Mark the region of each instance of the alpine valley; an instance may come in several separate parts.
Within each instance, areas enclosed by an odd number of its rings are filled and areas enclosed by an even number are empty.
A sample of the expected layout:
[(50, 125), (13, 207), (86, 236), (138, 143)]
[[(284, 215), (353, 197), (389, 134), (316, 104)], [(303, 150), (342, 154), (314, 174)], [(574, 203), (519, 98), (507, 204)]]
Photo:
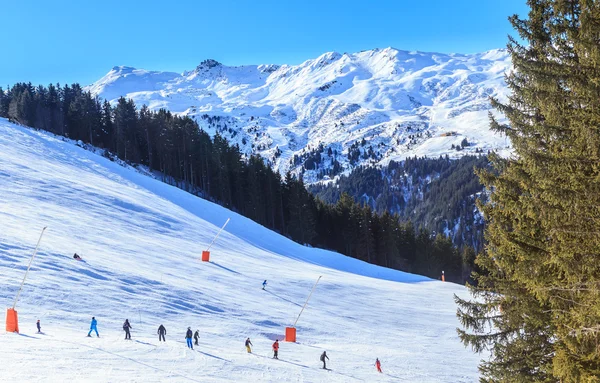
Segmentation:
[[(84, 89), (115, 104), (119, 97), (132, 98), (137, 106), (147, 105), (151, 110), (166, 109), (176, 114), (191, 116), (210, 135), (219, 134), (246, 154), (259, 154), (273, 167), (283, 174), (288, 172), (301, 177), (313, 192), (329, 202), (335, 202), (343, 191), (367, 203), (379, 212), (390, 211), (411, 218), (415, 224), (452, 236), (455, 243), (480, 247), (482, 222), (474, 205), (475, 197), (483, 190), (472, 171), (475, 162), (474, 157), (494, 151), (506, 156), (510, 151), (510, 141), (489, 130), (490, 96), (504, 101), (508, 93), (503, 77), (511, 68), (510, 54), (502, 49), (474, 54), (446, 54), (402, 51), (392, 48), (370, 50), (352, 54), (331, 52), (297, 65), (268, 65), (226, 66), (214, 60), (205, 60), (193, 70), (180, 73), (144, 70), (125, 66), (114, 67), (102, 78)], [(365, 184), (364, 169), (379, 169), (369, 183)], [(408, 158), (414, 159), (409, 167), (404, 161)]]

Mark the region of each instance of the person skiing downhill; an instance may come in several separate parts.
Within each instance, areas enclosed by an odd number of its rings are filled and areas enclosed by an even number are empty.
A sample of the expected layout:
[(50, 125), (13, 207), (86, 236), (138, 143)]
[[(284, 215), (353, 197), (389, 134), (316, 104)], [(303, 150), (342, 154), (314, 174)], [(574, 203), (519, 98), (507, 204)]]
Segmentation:
[(36, 323), (37, 329), (38, 329), (38, 333), (41, 333), (41, 326), (39, 318)]
[(125, 337), (126, 341), (128, 338), (129, 340), (131, 339), (130, 330), (132, 327), (129, 322), (128, 319), (126, 319), (123, 325), (123, 329), (125, 332)]
[(191, 327), (188, 327), (186, 334), (186, 340), (188, 348), (192, 349), (193, 351), (192, 338), (192, 332)]
[(278, 359), (278, 355), (279, 345), (277, 338), (276, 340), (273, 344), (272, 347), (274, 354), (273, 358), (276, 359)]
[(253, 344), (251, 342), (249, 337), (248, 337), (245, 342), (245, 346), (247, 350), (248, 354), (249, 353), (253, 352), (251, 350), (251, 346), (253, 346)]
[(381, 373), (382, 373), (381, 366), (381, 364), (378, 358), (376, 358), (376, 360), (375, 364), (378, 372)]
[(90, 326), (90, 330), (87, 336), (90, 337), (91, 337), (92, 330), (93, 331), (95, 331), (98, 338), (99, 336), (99, 334), (97, 328), (97, 321), (94, 316), (92, 318)]
[(328, 356), (327, 355), (325, 350), (321, 355), (320, 357), (320, 361), (323, 362), (323, 367), (321, 368), (326, 369), (326, 363), (325, 359), (329, 360)]
[(199, 343), (199, 330), (196, 330), (194, 334), (194, 344), (198, 346), (199, 345), (198, 341)]
[(263, 289), (264, 291), (267, 284), (267, 280), (263, 280), (265, 281), (262, 283), (263, 288), (262, 286), (262, 288)]
[(160, 343), (162, 337), (162, 341), (164, 341), (166, 342), (165, 336), (166, 332), (166, 328), (161, 324), (159, 327), (157, 332), (159, 336), (159, 341)]

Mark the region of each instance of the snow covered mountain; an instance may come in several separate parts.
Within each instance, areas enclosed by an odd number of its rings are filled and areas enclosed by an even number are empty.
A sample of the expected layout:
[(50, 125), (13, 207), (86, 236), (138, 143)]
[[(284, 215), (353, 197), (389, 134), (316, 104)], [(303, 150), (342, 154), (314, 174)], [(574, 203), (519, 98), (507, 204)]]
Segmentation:
[[(0, 333), (0, 354), (4, 358), (0, 381), (37, 382), (77, 381), (94, 382), (284, 382), (476, 382), (478, 356), (465, 349), (457, 339), (454, 294), (467, 295), (465, 287), (375, 266), (332, 252), (301, 246), (239, 215), (86, 150), (63, 138), (11, 124), (0, 118), (0, 299), (3, 307), (11, 307), (42, 226), (48, 226), (18, 304), (21, 334)], [(298, 343), (281, 342), (280, 361), (271, 360), (270, 346), (275, 338), (283, 339), (284, 327), (293, 324), (314, 282), (319, 275), (323, 277), (298, 323)], [(228, 216), (232, 220), (211, 249), (211, 263), (197, 260)], [(193, 351), (185, 347), (184, 335), (188, 326), (200, 330), (200, 345)], [(126, 317), (133, 324), (132, 341), (124, 341), (121, 326)], [(92, 315), (97, 318), (100, 338), (86, 338)], [(331, 371), (321, 371), (318, 357), (327, 349)], [(167, 343), (159, 343), (155, 332), (161, 323), (167, 328)], [(253, 354), (247, 354), (243, 342), (249, 335), (254, 345)], [(376, 357), (381, 360), (384, 374), (378, 374), (373, 365)], [(43, 334), (38, 334), (34, 323), (40, 318)], [(83, 262), (72, 259), (74, 251), (83, 256)], [(261, 291), (262, 280), (268, 279), (267, 291)]]
[(205, 60), (193, 70), (182, 73), (150, 71), (121, 66), (115, 67), (102, 78), (86, 88), (94, 94), (112, 101), (121, 96), (134, 99), (138, 106), (145, 104), (152, 109), (162, 108), (195, 117), (203, 129), (212, 134), (218, 132), (239, 145), (245, 153), (259, 153), (281, 171), (305, 172), (305, 181), (311, 182), (332, 177), (362, 164), (378, 164), (413, 156), (438, 156), (444, 154), (455, 156), (489, 150), (506, 150), (509, 144), (506, 138), (491, 133), (488, 128), (489, 96), (504, 98), (508, 94), (503, 75), (511, 68), (510, 55), (503, 49), (477, 54), (445, 54), (401, 51), (388, 47), (351, 54), (328, 53), (298, 65), (256, 65), (229, 67), (213, 60)]

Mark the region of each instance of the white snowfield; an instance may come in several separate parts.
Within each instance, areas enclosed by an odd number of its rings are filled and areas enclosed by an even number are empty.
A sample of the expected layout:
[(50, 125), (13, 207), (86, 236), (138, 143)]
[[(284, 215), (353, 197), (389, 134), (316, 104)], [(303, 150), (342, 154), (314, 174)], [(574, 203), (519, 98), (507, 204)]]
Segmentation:
[[(462, 286), (374, 266), (329, 251), (303, 247), (239, 215), (48, 134), (17, 126), (0, 119), (0, 298), (3, 308), (11, 307), (42, 227), (48, 226), (17, 306), (21, 334), (0, 332), (0, 381), (13, 382), (450, 382), (477, 382), (478, 356), (462, 346), (457, 337), (453, 293), (468, 295)], [(293, 323), (318, 276), (323, 276), (297, 326), (297, 343), (281, 342), (279, 360), (272, 360), (271, 345), (275, 339), (283, 340), (285, 327)], [(211, 250), (211, 262), (200, 262), (200, 255), (228, 217), (232, 219)], [(200, 344), (192, 351), (186, 347), (184, 336), (187, 328), (200, 329)], [(86, 337), (92, 315), (97, 318), (100, 337)], [(133, 326), (131, 341), (125, 341), (122, 325), (127, 317)], [(156, 333), (160, 323), (167, 327), (166, 343), (159, 343)], [(322, 370), (319, 355), (327, 350), (331, 371)], [(252, 355), (247, 353), (243, 344), (247, 336), (254, 344)], [(383, 374), (376, 373), (375, 358), (381, 359)], [(37, 335), (36, 319), (40, 319), (43, 333)], [(263, 279), (269, 280), (266, 291), (260, 290)], [(83, 262), (72, 259), (75, 252), (83, 256)]]
[[(203, 129), (213, 135), (217, 130), (247, 153), (259, 153), (281, 171), (299, 171), (303, 161), (293, 164), (292, 159), (323, 145), (322, 162), (316, 168), (309, 165), (304, 177), (307, 182), (316, 182), (318, 173), (331, 169), (334, 160), (338, 161), (347, 172), (360, 164), (381, 164), (414, 156), (436, 157), (447, 154), (455, 158), (479, 150), (505, 152), (510, 144), (506, 138), (489, 131), (490, 95), (503, 99), (509, 94), (503, 77), (511, 68), (510, 54), (504, 49), (475, 54), (446, 54), (402, 51), (392, 48), (370, 50), (352, 54), (331, 52), (298, 65), (254, 65), (230, 67), (212, 60), (204, 60), (195, 70), (182, 73), (151, 71), (122, 66), (115, 67), (86, 90), (114, 102), (121, 96), (134, 99), (138, 106), (145, 104), (152, 109), (165, 108), (173, 112), (195, 117)], [(360, 145), (361, 156), (355, 164), (349, 162), (348, 153), (352, 146), (362, 144), (364, 138), (365, 146)], [(457, 152), (452, 146), (459, 146), (465, 138), (470, 145)]]

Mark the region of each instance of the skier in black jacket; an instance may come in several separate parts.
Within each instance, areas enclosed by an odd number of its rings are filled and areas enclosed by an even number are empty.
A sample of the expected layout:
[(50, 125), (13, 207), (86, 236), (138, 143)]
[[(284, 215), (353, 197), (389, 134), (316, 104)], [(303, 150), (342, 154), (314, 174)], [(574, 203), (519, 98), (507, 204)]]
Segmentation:
[(165, 336), (166, 332), (166, 328), (161, 324), (158, 329), (159, 340), (160, 342), (162, 337), (162, 341), (164, 341), (166, 342)]
[(194, 334), (194, 344), (198, 346), (199, 345), (198, 341), (199, 343), (199, 330), (196, 330)]
[(130, 330), (132, 327), (129, 322), (127, 318), (124, 324), (123, 323), (123, 328), (125, 332), (125, 337), (126, 341), (128, 338), (130, 341), (131, 337), (130, 334)]
[(188, 348), (192, 349), (193, 351), (192, 338), (192, 331), (190, 327), (188, 327), (186, 334), (186, 340)]
[(323, 363), (323, 367), (321, 368), (326, 369), (326, 363), (325, 359), (329, 360), (328, 355), (327, 357), (326, 351), (325, 351), (321, 354), (320, 359)]

